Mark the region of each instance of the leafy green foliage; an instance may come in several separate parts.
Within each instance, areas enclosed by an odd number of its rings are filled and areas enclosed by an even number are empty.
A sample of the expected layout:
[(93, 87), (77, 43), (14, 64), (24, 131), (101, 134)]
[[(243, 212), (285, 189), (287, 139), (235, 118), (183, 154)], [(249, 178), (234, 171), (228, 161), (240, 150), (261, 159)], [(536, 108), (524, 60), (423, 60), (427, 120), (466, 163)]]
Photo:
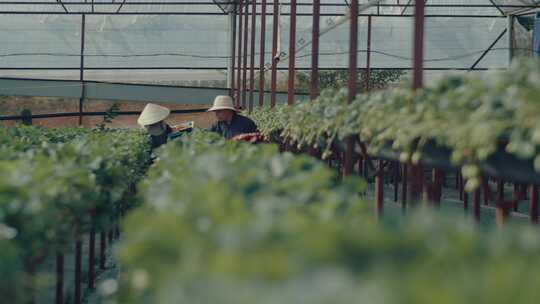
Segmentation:
[(262, 145), (256, 146), (222, 140), (211, 134), (196, 133), (179, 142), (171, 143), (159, 151), (159, 161), (149, 170), (148, 179), (141, 183), (142, 206), (130, 214), (124, 223), (124, 240), (119, 249), (120, 260), (124, 268), (116, 301), (122, 303), (429, 303), (528, 303), (540, 300), (536, 286), (540, 283), (539, 270), (540, 239), (536, 230), (477, 231), (474, 225), (461, 219), (439, 217), (422, 211), (401, 223), (379, 222), (373, 219), (370, 208), (355, 193), (362, 190), (361, 181), (353, 179), (338, 183), (333, 172), (321, 163), (309, 157), (278, 153), (275, 146)]
[(417, 162), (421, 159), (422, 146), (431, 142), (441, 147), (449, 148), (452, 152), (451, 159), (455, 164), (463, 166), (463, 174), (468, 179), (467, 189), (472, 190), (478, 186), (479, 165), (496, 152), (501, 143), (507, 152), (521, 159), (534, 159), (536, 172), (540, 172), (540, 81), (540, 62), (534, 61), (515, 61), (507, 71), (489, 73), (483, 76), (474, 75), (448, 76), (431, 87), (415, 92), (406, 87), (356, 96), (356, 100), (348, 106), (345, 90), (325, 91), (314, 103), (302, 103), (287, 109), (264, 109), (254, 113), (253, 117), (263, 133), (273, 139), (277, 137), (302, 147), (324, 145), (327, 157), (332, 142), (343, 139), (350, 135), (359, 135), (372, 153), (377, 153), (384, 146), (390, 143), (394, 149), (401, 151), (401, 160)]
[[(339, 89), (348, 85), (349, 74), (348, 70), (323, 70), (319, 72), (319, 86), (321, 90), (334, 89)], [(401, 77), (406, 73), (402, 70), (371, 70), (369, 76), (369, 85), (371, 89), (379, 90), (387, 88), (390, 84), (398, 82)], [(296, 91), (305, 92), (309, 92), (311, 85), (311, 74), (308, 72), (297, 72), (296, 77), (297, 81), (295, 87)], [(360, 92), (364, 92), (367, 91), (366, 82), (367, 82), (368, 74), (365, 70), (358, 71), (357, 80), (357, 87)]]
[[(10, 227), (16, 234), (8, 242), (16, 247), (23, 266), (20, 270), (30, 271), (41, 258), (59, 250), (63, 250), (76, 236), (87, 231), (91, 225), (106, 225), (121, 209), (131, 194), (132, 187), (143, 175), (149, 163), (150, 151), (148, 139), (143, 133), (124, 130), (111, 130), (103, 131), (83, 129), (44, 129), (32, 127), (19, 126), (10, 128), (0, 128), (0, 216), (0, 226)], [(0, 264), (2, 268), (10, 262), (2, 258)]]
[(16, 235), (16, 230), (1, 223), (0, 224), (0, 284), (0, 294), (4, 299), (8, 299), (13, 303), (22, 303), (25, 298), (23, 289), (21, 288), (24, 283), (24, 275), (21, 271), (22, 267), (22, 261), (17, 247), (12, 240)]

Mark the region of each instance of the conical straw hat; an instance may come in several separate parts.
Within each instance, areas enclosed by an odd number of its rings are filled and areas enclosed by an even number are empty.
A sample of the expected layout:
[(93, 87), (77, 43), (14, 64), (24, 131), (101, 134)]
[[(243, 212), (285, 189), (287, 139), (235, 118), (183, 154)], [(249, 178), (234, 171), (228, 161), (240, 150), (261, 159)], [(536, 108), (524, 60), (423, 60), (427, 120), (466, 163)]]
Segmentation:
[(170, 113), (169, 109), (165, 107), (150, 103), (148, 103), (140, 115), (137, 121), (139, 125), (144, 126), (151, 125), (162, 121), (168, 117)]
[(230, 96), (226, 96), (220, 95), (220, 96), (215, 97), (213, 106), (208, 111), (208, 112), (222, 110), (230, 110), (237, 111), (237, 110), (234, 106), (233, 100)]

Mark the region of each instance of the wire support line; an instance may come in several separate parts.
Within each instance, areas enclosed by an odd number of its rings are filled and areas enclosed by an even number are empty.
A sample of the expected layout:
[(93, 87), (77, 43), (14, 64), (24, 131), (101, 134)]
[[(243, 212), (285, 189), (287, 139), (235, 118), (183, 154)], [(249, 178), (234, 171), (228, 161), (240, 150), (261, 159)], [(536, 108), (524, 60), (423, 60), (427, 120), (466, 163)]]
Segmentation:
[[(85, 54), (84, 57), (127, 58), (150, 57), (159, 57), (163, 56), (180, 57), (203, 59), (230, 59), (232, 56), (201, 55), (182, 53), (151, 53), (149, 54)], [(500, 48), (485, 49), (481, 49), (453, 56), (430, 58), (425, 59), (424, 62), (452, 61), (474, 56), (489, 51), (519, 50), (532, 52), (534, 51), (527, 48), (518, 48), (498, 47)], [(12, 53), (0, 54), (0, 58), (14, 57), (37, 56), (68, 57), (80, 57), (80, 54), (64, 53), (57, 53), (39, 52), (37, 53)], [(410, 61), (414, 58), (380, 50), (372, 49), (368, 52), (375, 54), (381, 55), (405, 61)], [(349, 54), (348, 50), (338, 52), (320, 52), (319, 56), (332, 56), (345, 55)], [(297, 55), (296, 58), (303, 58), (310, 57), (312, 53), (304, 53), (306, 54)], [(358, 50), (358, 53), (368, 53), (367, 49)], [(265, 52), (265, 55), (271, 55), (271, 52)], [(260, 52), (255, 52), (255, 55), (260, 55)], [(13, 69), (17, 69), (15, 66)]]

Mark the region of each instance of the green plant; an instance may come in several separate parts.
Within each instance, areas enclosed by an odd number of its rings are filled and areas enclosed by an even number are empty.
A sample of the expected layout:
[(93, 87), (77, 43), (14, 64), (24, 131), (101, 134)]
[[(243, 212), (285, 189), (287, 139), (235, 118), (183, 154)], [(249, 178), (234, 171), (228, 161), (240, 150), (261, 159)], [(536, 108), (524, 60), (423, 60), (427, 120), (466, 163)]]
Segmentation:
[(358, 179), (336, 181), (334, 172), (313, 158), (278, 153), (276, 147), (271, 145), (252, 146), (242, 143), (224, 141), (211, 134), (195, 133), (158, 151), (159, 158), (140, 187), (143, 205), (128, 216), (124, 223), (125, 238), (119, 249), (119, 256), (123, 267), (118, 294), (113, 298), (120, 303), (362, 303), (509, 303), (529, 303), (540, 299), (536, 286), (540, 283), (538, 255), (540, 251), (540, 238), (534, 229), (515, 229), (510, 227), (503, 231), (478, 231), (473, 224), (462, 219), (440, 217), (425, 211), (418, 211), (402, 222), (375, 221), (369, 207), (356, 193), (362, 190)]
[[(35, 127), (19, 126), (10, 128), (0, 128), (0, 193), (0, 227), (8, 227), (17, 233), (8, 241), (14, 247), (20, 260), (19, 277), (26, 278), (22, 288), (33, 288), (34, 274), (36, 267), (43, 258), (58, 251), (62, 251), (76, 237), (88, 231), (92, 225), (97, 225), (98, 229), (107, 225), (127, 204), (126, 200), (132, 196), (132, 187), (143, 175), (150, 160), (150, 149), (147, 136), (139, 132), (123, 130), (53, 129), (44, 129)], [(9, 267), (9, 257), (0, 256), (0, 268)], [(32, 293), (25, 291), (26, 296)]]
[(463, 174), (467, 181), (467, 189), (471, 191), (479, 186), (480, 165), (497, 152), (501, 145), (509, 153), (521, 159), (534, 159), (535, 170), (540, 173), (540, 106), (538, 96), (540, 96), (540, 63), (536, 60), (520, 60), (513, 63), (507, 71), (493, 72), (480, 76), (471, 74), (447, 77), (427, 88), (414, 92), (406, 86), (390, 90), (358, 95), (351, 105), (346, 104), (346, 90), (327, 90), (313, 103), (300, 103), (290, 109), (262, 110), (252, 115), (264, 134), (287, 141), (300, 147), (321, 146), (325, 151), (324, 156), (328, 156), (333, 142), (357, 135), (367, 144), (369, 151), (376, 154), (384, 147), (390, 145), (401, 153), (401, 161), (417, 163), (422, 157), (422, 148), (428, 143), (451, 149), (451, 162), (463, 167)]

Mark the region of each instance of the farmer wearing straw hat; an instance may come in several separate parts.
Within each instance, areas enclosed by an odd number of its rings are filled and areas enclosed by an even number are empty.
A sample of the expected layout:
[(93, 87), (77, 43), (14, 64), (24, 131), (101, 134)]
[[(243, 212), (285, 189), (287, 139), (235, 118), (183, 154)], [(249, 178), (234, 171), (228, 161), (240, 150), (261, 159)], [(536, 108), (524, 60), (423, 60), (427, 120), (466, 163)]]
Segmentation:
[(257, 132), (257, 126), (252, 120), (239, 114), (238, 111), (234, 106), (232, 98), (229, 96), (217, 96), (212, 107), (207, 112), (214, 112), (217, 119), (217, 122), (208, 130), (214, 132), (215, 132), (228, 139), (233, 139), (245, 134), (253, 133)]
[(192, 122), (178, 126), (171, 127), (164, 121), (170, 114), (170, 110), (167, 108), (156, 104), (148, 103), (143, 110), (138, 119), (138, 124), (145, 128), (150, 135), (152, 148), (156, 148), (166, 143), (170, 139), (176, 138), (180, 135), (179, 131), (189, 130), (194, 126)]

